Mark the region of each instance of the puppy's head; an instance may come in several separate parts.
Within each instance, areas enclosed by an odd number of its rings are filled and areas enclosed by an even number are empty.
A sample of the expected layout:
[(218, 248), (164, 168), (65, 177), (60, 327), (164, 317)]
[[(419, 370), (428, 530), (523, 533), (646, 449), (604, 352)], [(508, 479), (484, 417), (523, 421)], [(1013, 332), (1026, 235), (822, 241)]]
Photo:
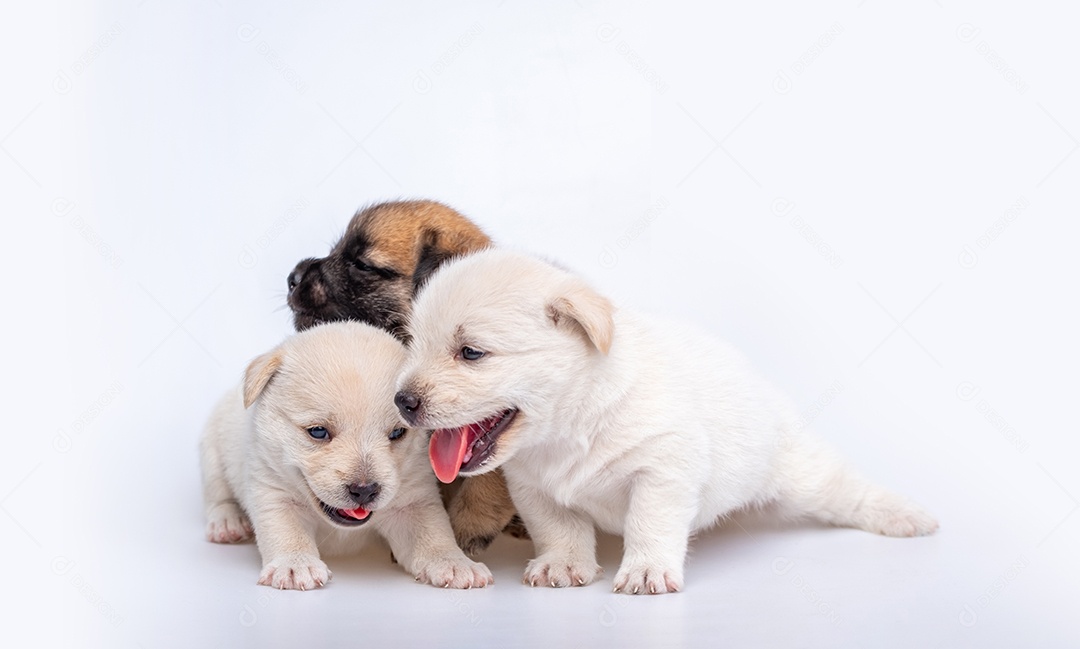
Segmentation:
[(403, 468), (407, 469), (410, 458), (422, 457), (422, 436), (402, 425), (393, 404), (394, 381), (404, 359), (404, 347), (386, 332), (361, 323), (343, 322), (318, 326), (289, 338), (277, 348), (255, 359), (248, 367), (243, 386), (244, 407), (255, 406), (257, 452), (268, 458), (271, 466), (303, 496), (319, 516), (340, 527), (358, 527), (392, 501), (399, 490)]
[(459, 473), (470, 475), (493, 470), (520, 450), (541, 441), (531, 434), (531, 423), (551, 420), (564, 399), (585, 384), (591, 368), (610, 350), (614, 331), (612, 305), (580, 279), (541, 260), (511, 252), (492, 249), (449, 263), (433, 276), (414, 302), (410, 354), (398, 382), (395, 402), (405, 420), (418, 427), (435, 429), (429, 444), (429, 455), (437, 476), (447, 483)]
[(389, 331), (403, 341), (407, 340), (406, 326), (414, 293), (438, 266), (452, 257), (469, 253), (490, 246), (490, 240), (477, 226), (455, 210), (434, 201), (385, 202), (359, 211), (352, 219), (345, 233), (326, 257), (306, 259), (300, 262), (288, 277), (288, 303), (294, 314), (294, 324), (298, 332), (319, 323), (346, 320), (366, 322)]

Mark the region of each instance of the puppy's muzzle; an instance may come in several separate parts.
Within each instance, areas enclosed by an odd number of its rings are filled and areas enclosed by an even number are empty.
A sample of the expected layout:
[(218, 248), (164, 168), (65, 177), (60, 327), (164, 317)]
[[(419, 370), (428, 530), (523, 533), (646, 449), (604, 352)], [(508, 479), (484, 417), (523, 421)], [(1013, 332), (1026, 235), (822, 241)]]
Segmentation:
[(422, 402), (420, 396), (415, 392), (411, 390), (402, 390), (397, 392), (394, 398), (394, 403), (398, 408), (403, 418), (411, 425), (416, 425), (421, 415)]
[(368, 505), (378, 498), (381, 492), (381, 485), (377, 482), (371, 483), (362, 483), (352, 484), (347, 487), (350, 497), (357, 505), (363, 507)]
[(288, 293), (291, 295), (302, 281), (305, 274), (315, 260), (313, 259), (305, 259), (298, 263), (288, 277), (287, 280)]
[(326, 301), (325, 291), (313, 290), (313, 285), (322, 280), (321, 264), (323, 260), (311, 258), (300, 261), (289, 275), (286, 283), (288, 287), (288, 301), (290, 307), (313, 308), (323, 306)]

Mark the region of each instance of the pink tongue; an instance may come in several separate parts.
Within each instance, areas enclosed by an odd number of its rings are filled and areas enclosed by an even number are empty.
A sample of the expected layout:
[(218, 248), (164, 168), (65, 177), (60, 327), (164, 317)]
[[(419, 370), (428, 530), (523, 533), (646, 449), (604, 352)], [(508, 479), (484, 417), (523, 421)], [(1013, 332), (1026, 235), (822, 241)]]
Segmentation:
[(368, 510), (361, 508), (357, 508), (350, 510), (340, 510), (340, 512), (350, 517), (358, 520), (362, 520), (368, 516), (369, 514)]
[(437, 429), (432, 435), (429, 446), (429, 455), (431, 464), (438, 479), (444, 483), (451, 483), (457, 476), (467, 451), (468, 443), (468, 438), (466, 434), (467, 426), (453, 429)]

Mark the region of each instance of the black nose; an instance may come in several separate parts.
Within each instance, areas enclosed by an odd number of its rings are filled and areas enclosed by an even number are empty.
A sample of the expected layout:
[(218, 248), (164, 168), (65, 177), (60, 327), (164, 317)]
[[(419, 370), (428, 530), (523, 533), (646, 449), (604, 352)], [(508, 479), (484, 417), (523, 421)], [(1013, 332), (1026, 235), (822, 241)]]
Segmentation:
[(407, 416), (416, 412), (419, 408), (421, 404), (420, 399), (416, 393), (409, 391), (401, 390), (395, 395), (394, 402), (403, 416)]
[(309, 258), (298, 263), (294, 269), (289, 275), (287, 279), (287, 284), (289, 293), (292, 293), (295, 288), (301, 284), (305, 275), (314, 263), (317, 260)]
[(348, 486), (348, 490), (351, 496), (356, 503), (361, 506), (367, 505), (377, 498), (381, 489), (379, 483), (376, 482), (372, 483), (364, 483), (352, 484)]

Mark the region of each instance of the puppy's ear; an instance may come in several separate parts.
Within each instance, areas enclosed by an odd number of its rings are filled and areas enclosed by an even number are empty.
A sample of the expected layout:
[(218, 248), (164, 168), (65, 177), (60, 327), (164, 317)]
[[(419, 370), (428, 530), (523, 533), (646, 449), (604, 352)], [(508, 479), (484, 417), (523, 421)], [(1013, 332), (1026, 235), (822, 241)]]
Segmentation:
[(280, 350), (276, 349), (259, 356), (252, 361), (247, 368), (243, 385), (243, 393), (244, 407), (249, 408), (264, 390), (281, 365), (282, 359)]
[(614, 331), (613, 312), (614, 308), (610, 301), (596, 292), (582, 280), (575, 278), (567, 283), (564, 287), (548, 305), (548, 315), (557, 327), (562, 323), (574, 323), (584, 331), (589, 340), (600, 352), (607, 354), (611, 347)]
[(420, 247), (417, 264), (413, 272), (413, 294), (415, 295), (430, 276), (445, 262), (456, 254), (440, 245), (438, 234), (431, 230), (426, 230), (420, 240)]

